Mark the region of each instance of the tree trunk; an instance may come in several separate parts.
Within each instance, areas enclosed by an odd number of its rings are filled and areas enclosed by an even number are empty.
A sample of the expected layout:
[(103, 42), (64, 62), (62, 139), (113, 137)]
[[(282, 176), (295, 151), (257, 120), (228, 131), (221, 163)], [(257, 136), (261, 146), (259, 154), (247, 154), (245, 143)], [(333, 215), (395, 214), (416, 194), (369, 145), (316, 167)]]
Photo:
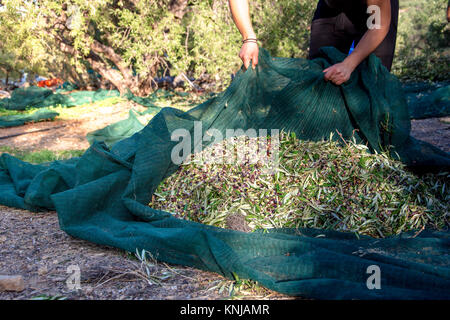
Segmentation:
[(113, 84), (121, 94), (126, 94), (130, 89), (134, 93), (136, 88), (126, 81), (124, 81), (122, 73), (119, 71), (109, 67), (103, 62), (101, 60), (98, 56), (91, 54), (87, 59), (93, 70), (98, 73), (104, 78)]
[[(83, 57), (90, 65), (93, 70), (102, 76), (103, 79), (109, 82), (119, 90), (121, 94), (127, 93), (129, 91), (137, 95), (148, 95), (153, 90), (153, 79), (151, 76), (141, 77), (133, 74), (133, 70), (113, 48), (102, 42), (97, 39), (86, 39), (86, 43), (91, 43), (89, 54)], [(73, 56), (79, 54), (73, 45), (73, 40), (70, 35), (70, 31), (67, 26), (67, 16), (63, 7), (63, 12), (54, 16), (53, 25), (49, 23), (51, 27), (48, 31), (52, 33), (59, 44), (61, 50), (69, 55)], [(182, 19), (187, 11), (188, 5), (188, 0), (171, 0), (169, 4), (169, 11), (178, 19)], [(161, 61), (157, 60), (149, 63), (149, 74), (155, 74), (158, 66)], [(129, 0), (125, 2), (133, 6), (137, 7), (137, 1)]]
[(87, 89), (89, 86), (89, 79), (85, 79), (85, 78), (76, 72), (75, 68), (71, 65), (67, 63), (63, 63), (63, 70), (64, 74), (63, 79), (65, 79), (75, 84), (81, 89)]
[(101, 74), (100, 70), (106, 75), (108, 80), (115, 84), (116, 81), (118, 84), (120, 79), (120, 85), (121, 86), (117, 88), (122, 92), (120, 88), (121, 87), (124, 86), (131, 89), (136, 87), (137, 83), (136, 78), (133, 74), (132, 70), (125, 64), (121, 56), (116, 53), (113, 48), (105, 45), (96, 40), (94, 40), (91, 46), (91, 50), (97, 55), (101, 54), (113, 63), (119, 69), (120, 73), (116, 72), (112, 69), (108, 70), (106, 62), (102, 65), (104, 66), (98, 65), (98, 72)]
[[(116, 54), (111, 48), (103, 45), (96, 41), (96, 43), (91, 46), (91, 51), (86, 58), (92, 69), (114, 85), (118, 89), (121, 94), (126, 94), (130, 88), (134, 93), (136, 86), (136, 82), (130, 70), (129, 70), (122, 64), (121, 57)], [(59, 43), (61, 51), (71, 55), (75, 55), (77, 50), (60, 35), (54, 35)], [(119, 70), (114, 69), (104, 62), (100, 56), (93, 51), (94, 48), (99, 53), (105, 54), (111, 61), (115, 62)]]

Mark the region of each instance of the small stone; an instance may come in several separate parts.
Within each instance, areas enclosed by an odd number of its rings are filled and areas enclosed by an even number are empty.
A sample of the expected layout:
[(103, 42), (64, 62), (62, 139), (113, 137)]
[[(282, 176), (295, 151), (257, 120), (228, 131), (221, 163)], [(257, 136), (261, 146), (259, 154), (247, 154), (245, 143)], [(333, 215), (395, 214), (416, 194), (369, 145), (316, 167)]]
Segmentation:
[(444, 118), (439, 118), (439, 121), (443, 123), (450, 124), (450, 117), (442, 117)]
[(38, 268), (38, 275), (41, 276), (46, 275), (48, 272), (48, 270), (46, 266), (42, 266)]
[(0, 291), (15, 291), (19, 292), (24, 290), (25, 288), (25, 284), (22, 276), (20, 275), (8, 276), (10, 275), (0, 275)]

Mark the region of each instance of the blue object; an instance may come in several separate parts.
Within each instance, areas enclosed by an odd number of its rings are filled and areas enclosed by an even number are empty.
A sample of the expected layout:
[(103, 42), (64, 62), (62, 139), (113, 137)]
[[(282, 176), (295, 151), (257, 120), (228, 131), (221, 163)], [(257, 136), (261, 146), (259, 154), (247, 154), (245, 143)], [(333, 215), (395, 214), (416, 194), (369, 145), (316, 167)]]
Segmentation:
[(355, 47), (355, 41), (353, 41), (348, 54), (349, 55), (354, 51)]

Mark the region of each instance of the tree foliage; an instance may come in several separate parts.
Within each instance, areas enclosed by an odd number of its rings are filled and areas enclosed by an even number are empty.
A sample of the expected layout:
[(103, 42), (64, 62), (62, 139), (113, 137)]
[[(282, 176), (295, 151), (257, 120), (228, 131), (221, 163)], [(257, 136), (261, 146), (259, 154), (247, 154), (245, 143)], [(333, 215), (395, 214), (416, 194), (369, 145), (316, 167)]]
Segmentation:
[[(122, 92), (130, 90), (138, 94), (147, 94), (151, 89), (151, 80), (155, 76), (186, 74), (198, 78), (214, 79), (219, 87), (228, 84), (231, 75), (241, 64), (237, 54), (239, 50), (241, 37), (232, 20), (227, 0), (102, 0), (96, 1), (74, 0), (69, 1), (55, 0), (30, 1), (18, 0), (7, 0), (2, 2), (6, 10), (0, 13), (1, 30), (13, 35), (11, 40), (4, 44), (4, 52), (15, 56), (7, 61), (17, 70), (22, 68), (18, 58), (28, 63), (31, 55), (34, 62), (27, 67), (46, 74), (58, 75), (83, 84), (86, 80), (98, 81), (97, 77), (86, 79), (87, 70), (91, 69), (101, 75), (101, 81), (111, 83)], [(252, 4), (253, 21), (263, 46), (278, 55), (297, 56), (305, 55), (308, 26), (315, 0), (301, 0), (293, 2), (285, 0), (275, 1), (256, 0)]]
[[(0, 2), (0, 33), (2, 37), (0, 44), (0, 75), (11, 74), (23, 71), (62, 78), (77, 83), (80, 87), (112, 85), (122, 92), (130, 91), (139, 95), (146, 95), (151, 91), (153, 78), (157, 76), (175, 76), (183, 74), (199, 79), (213, 80), (216, 85), (214, 89), (219, 90), (229, 83), (231, 74), (238, 70), (241, 64), (238, 54), (241, 42), (241, 37), (231, 18), (227, 0), (99, 0), (95, 1), (77, 0), (5, 0)], [(417, 64), (426, 66), (446, 56), (443, 48), (448, 45), (448, 27), (444, 22), (445, 0), (415, 0), (408, 4), (412, 9), (401, 12), (397, 53), (394, 70), (398, 74), (410, 73), (410, 69), (417, 69), (431, 79), (435, 73), (429, 74), (422, 68), (411, 67)], [(254, 0), (250, 2), (253, 25), (261, 43), (272, 55), (290, 57), (306, 57), (309, 39), (309, 25), (318, 0)], [(420, 2), (424, 10), (417, 10), (413, 7)]]
[(34, 8), (30, 3), (25, 2), (19, 4), (2, 6), (0, 13), (0, 32), (1, 36), (0, 47), (0, 76), (7, 78), (16, 78), (20, 77), (20, 71), (26, 71), (30, 73), (43, 73), (47, 72), (46, 65), (52, 62), (52, 58), (47, 52), (45, 44), (39, 35), (33, 36), (31, 31), (39, 20), (24, 19), (25, 14)]
[(394, 73), (406, 80), (421, 80), (423, 79), (436, 81), (441, 80), (448, 80), (450, 77), (450, 24), (448, 24), (446, 17), (447, 0), (412, 0), (400, 2), (401, 8), (400, 12), (396, 53), (393, 69)]

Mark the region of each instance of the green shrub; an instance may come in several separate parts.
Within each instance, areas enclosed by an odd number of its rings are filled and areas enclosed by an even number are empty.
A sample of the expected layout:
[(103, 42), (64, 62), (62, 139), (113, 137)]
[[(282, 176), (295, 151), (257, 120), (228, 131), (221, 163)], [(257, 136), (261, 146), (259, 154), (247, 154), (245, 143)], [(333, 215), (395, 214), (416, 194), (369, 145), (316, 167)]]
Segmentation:
[[(232, 19), (227, 0), (190, 0), (182, 19), (176, 18), (169, 10), (170, 0), (117, 1), (113, 0), (92, 1), (74, 0), (69, 1), (49, 0), (28, 3), (27, 10), (23, 12), (17, 9), (23, 2), (19, 0), (10, 0), (4, 3), (6, 9), (0, 12), (0, 31), (6, 38), (0, 44), (0, 73), (8, 69), (41, 72), (49, 76), (60, 76), (66, 78), (66, 74), (76, 80), (90, 68), (96, 69), (88, 63), (91, 43), (95, 40), (110, 48), (121, 58), (119, 62), (105, 53), (111, 51), (97, 49), (97, 72), (103, 70), (103, 76), (125, 70), (126, 78), (134, 78), (125, 85), (146, 92), (149, 77), (166, 75), (169, 71), (173, 77), (183, 72), (191, 76), (206, 78), (215, 82), (214, 90), (221, 90), (229, 84), (232, 74), (242, 65), (238, 55), (241, 44), (241, 37)], [(445, 17), (446, 0), (411, 0), (401, 2), (396, 55), (393, 72), (404, 79), (420, 79), (443, 80), (449, 77), (449, 54), (448, 42), (450, 30)], [(253, 25), (262, 46), (275, 56), (290, 57), (307, 57), (311, 21), (318, 0), (252, 0), (250, 4)], [(70, 31), (51, 28), (64, 13), (70, 16)], [(58, 35), (63, 36), (75, 52), (67, 55), (62, 53)], [(62, 10), (62, 3), (67, 3), (67, 11)]]
[(430, 80), (435, 81), (444, 80), (448, 80), (450, 76), (450, 50), (449, 46), (450, 32), (450, 27), (447, 22), (446, 17), (447, 0), (415, 0), (409, 1), (401, 2), (397, 42), (396, 54), (393, 67), (393, 71), (396, 75), (405, 80)]

